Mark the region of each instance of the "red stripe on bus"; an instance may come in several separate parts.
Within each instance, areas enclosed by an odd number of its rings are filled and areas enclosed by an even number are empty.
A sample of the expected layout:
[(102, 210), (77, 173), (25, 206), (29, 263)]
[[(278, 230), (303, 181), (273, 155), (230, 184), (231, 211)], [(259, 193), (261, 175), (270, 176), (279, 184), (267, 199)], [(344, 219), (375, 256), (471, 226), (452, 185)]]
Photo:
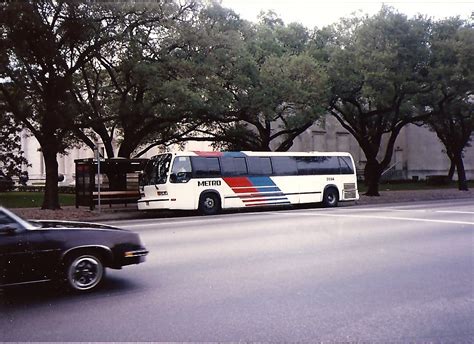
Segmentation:
[(223, 154), (222, 152), (218, 152), (202, 151), (192, 151), (199, 156), (208, 157), (218, 157), (223, 156)]
[(259, 193), (259, 190), (255, 188), (251, 181), (246, 177), (226, 177), (228, 178), (223, 178), (227, 185), (232, 188), (232, 190), (236, 193)]

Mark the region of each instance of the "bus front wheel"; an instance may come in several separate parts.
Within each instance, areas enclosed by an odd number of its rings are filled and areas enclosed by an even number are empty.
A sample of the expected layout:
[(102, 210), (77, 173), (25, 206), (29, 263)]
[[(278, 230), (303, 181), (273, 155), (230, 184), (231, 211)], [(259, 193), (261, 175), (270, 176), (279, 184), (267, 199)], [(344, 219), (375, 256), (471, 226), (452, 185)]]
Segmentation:
[(220, 199), (218, 195), (214, 193), (206, 193), (202, 195), (201, 195), (199, 203), (199, 210), (201, 214), (206, 215), (213, 215), (219, 213), (221, 209), (221, 204)]
[(323, 196), (323, 205), (326, 207), (335, 207), (338, 205), (339, 197), (337, 189), (333, 187), (332, 187), (325, 189)]

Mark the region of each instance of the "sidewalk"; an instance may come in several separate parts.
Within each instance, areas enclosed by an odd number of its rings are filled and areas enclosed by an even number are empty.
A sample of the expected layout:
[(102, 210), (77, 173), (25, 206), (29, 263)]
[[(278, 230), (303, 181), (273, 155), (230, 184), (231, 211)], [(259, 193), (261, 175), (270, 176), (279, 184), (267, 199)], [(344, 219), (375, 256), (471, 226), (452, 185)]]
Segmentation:
[[(132, 205), (125, 207), (111, 206), (113, 207), (104, 206), (99, 214), (98, 209), (91, 211), (86, 207), (82, 207), (78, 209), (72, 206), (64, 207), (60, 210), (55, 211), (51, 210), (43, 210), (35, 208), (21, 208), (11, 209), (17, 214), (28, 219), (70, 220), (79, 221), (91, 221), (95, 222), (143, 218), (169, 217), (173, 214), (170, 212), (150, 212), (138, 211), (136, 206)], [(431, 190), (390, 191), (382, 191), (380, 197), (370, 197), (361, 195), (359, 200), (352, 203), (356, 205), (366, 205), (392, 203), (437, 200), (464, 199), (474, 199), (474, 190), (464, 191), (460, 191), (456, 189), (435, 189)]]

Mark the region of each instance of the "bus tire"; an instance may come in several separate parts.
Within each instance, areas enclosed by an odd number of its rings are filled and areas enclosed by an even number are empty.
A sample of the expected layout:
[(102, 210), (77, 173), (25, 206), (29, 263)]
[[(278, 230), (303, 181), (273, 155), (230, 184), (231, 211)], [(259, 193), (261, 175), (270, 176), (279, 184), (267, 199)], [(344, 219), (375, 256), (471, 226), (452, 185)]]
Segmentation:
[(199, 204), (199, 212), (203, 215), (213, 215), (218, 214), (221, 210), (221, 203), (220, 198), (216, 193), (210, 192), (205, 192), (207, 193), (203, 193), (200, 197)]
[(337, 188), (333, 187), (329, 187), (324, 191), (322, 203), (323, 203), (324, 207), (334, 207), (338, 206), (339, 196)]

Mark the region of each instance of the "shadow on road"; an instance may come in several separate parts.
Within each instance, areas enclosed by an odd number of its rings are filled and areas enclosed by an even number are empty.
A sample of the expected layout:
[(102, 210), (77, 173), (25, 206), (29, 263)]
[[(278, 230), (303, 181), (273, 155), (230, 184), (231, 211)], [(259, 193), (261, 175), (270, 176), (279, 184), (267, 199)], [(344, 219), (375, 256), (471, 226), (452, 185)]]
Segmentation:
[(107, 277), (99, 288), (90, 292), (80, 293), (67, 290), (65, 287), (57, 283), (49, 282), (10, 287), (0, 289), (0, 310), (4, 310), (10, 308), (26, 307), (48, 305), (74, 300), (81, 301), (114, 296), (137, 292), (141, 290), (141, 286), (137, 284), (132, 280), (125, 277), (122, 278), (113, 276), (114, 277)]
[[(220, 214), (256, 213), (272, 212), (292, 210), (317, 209), (325, 208), (322, 203), (318, 202), (319, 203), (309, 203), (292, 205), (270, 206), (239, 208), (223, 209)], [(130, 217), (130, 219), (142, 219), (165, 218), (174, 218), (202, 216), (198, 211), (186, 210), (156, 210), (138, 211), (138, 209), (134, 217)], [(358, 205), (353, 201), (346, 202), (340, 202), (337, 207), (348, 207)]]

